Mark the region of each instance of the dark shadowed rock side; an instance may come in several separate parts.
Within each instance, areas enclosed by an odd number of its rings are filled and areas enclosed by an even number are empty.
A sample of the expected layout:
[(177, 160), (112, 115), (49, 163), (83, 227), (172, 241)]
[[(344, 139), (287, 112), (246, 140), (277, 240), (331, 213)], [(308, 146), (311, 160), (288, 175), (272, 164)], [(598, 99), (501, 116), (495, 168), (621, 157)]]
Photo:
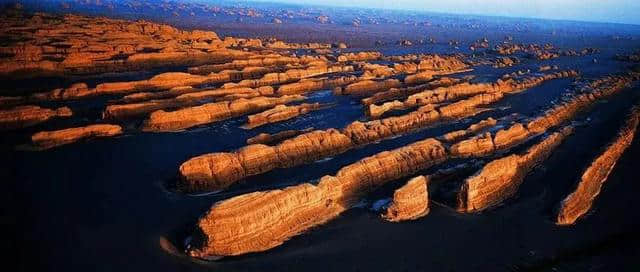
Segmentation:
[(590, 210), (595, 200), (600, 193), (602, 187), (613, 168), (626, 149), (631, 145), (640, 121), (640, 107), (636, 106), (632, 110), (625, 123), (618, 133), (614, 140), (607, 146), (602, 154), (598, 156), (584, 172), (578, 182), (577, 188), (568, 196), (562, 202), (555, 222), (559, 225), (569, 225), (573, 224)]

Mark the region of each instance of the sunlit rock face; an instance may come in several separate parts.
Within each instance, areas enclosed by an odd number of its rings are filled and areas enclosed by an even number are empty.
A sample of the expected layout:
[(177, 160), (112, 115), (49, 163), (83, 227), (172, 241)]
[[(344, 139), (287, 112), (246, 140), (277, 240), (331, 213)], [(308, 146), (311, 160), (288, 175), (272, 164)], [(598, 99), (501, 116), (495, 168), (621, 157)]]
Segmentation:
[(394, 192), (392, 202), (383, 215), (383, 218), (389, 221), (394, 222), (412, 220), (425, 216), (429, 211), (429, 195), (427, 187), (429, 182), (428, 177), (420, 176), (411, 179), (403, 186)]
[[(198, 229), (194, 235), (195, 240), (190, 251), (191, 256), (205, 258), (209, 256), (228, 256), (266, 250), (277, 246), (299, 233), (332, 219), (357, 202), (360, 197), (389, 181), (406, 176), (439, 163), (446, 159), (446, 152), (441, 143), (434, 139), (427, 139), (394, 150), (382, 152), (341, 168), (335, 175), (323, 177), (317, 185), (306, 183), (279, 190), (252, 193), (232, 198), (214, 205), (198, 223)], [(241, 223), (244, 227), (238, 228)]]
[(602, 187), (613, 168), (626, 149), (631, 145), (638, 127), (640, 120), (640, 109), (636, 106), (632, 110), (625, 123), (618, 133), (614, 140), (607, 145), (605, 149), (591, 164), (583, 173), (578, 182), (576, 189), (562, 201), (556, 220), (557, 225), (569, 225), (573, 224), (590, 210), (595, 200), (600, 193)]
[(75, 142), (83, 139), (95, 137), (109, 137), (118, 135), (122, 133), (122, 129), (119, 125), (99, 124), (92, 125), (52, 131), (44, 131), (36, 133), (31, 136), (32, 143), (39, 149), (46, 149)]
[(528, 149), (523, 155), (514, 154), (489, 162), (484, 168), (464, 182), (458, 196), (458, 210), (464, 212), (476, 212), (481, 211), (499, 204), (506, 199), (514, 195), (527, 174), (537, 165), (546, 159), (559, 144), (573, 131), (573, 127), (565, 127), (564, 129), (552, 134), (544, 140)]

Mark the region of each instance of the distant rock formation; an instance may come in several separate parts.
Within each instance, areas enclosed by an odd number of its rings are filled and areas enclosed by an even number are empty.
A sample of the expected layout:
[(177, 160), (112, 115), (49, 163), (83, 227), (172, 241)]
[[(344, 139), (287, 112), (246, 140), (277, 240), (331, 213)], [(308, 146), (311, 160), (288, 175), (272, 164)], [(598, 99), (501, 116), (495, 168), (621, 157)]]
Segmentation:
[(625, 123), (618, 133), (614, 140), (607, 146), (603, 153), (599, 155), (583, 173), (574, 192), (562, 201), (556, 220), (557, 225), (572, 225), (590, 210), (608, 176), (623, 153), (631, 144), (640, 123), (640, 108), (636, 106), (632, 110)]
[(39, 149), (46, 149), (75, 142), (84, 139), (95, 137), (109, 137), (118, 135), (122, 133), (122, 129), (119, 125), (99, 124), (89, 125), (89, 126), (69, 128), (60, 130), (50, 131), (44, 131), (33, 134), (31, 138), (33, 145)]
[(23, 128), (35, 125), (46, 121), (56, 117), (67, 117), (72, 116), (72, 112), (68, 107), (64, 107), (53, 109), (42, 108), (38, 106), (30, 105), (20, 106), (5, 110), (0, 110), (0, 130), (10, 130)]
[(301, 130), (287, 130), (276, 133), (275, 134), (261, 133), (253, 137), (247, 139), (246, 143), (250, 145), (253, 144), (260, 144), (269, 145), (280, 142), (287, 139), (306, 133), (313, 131), (313, 127)]

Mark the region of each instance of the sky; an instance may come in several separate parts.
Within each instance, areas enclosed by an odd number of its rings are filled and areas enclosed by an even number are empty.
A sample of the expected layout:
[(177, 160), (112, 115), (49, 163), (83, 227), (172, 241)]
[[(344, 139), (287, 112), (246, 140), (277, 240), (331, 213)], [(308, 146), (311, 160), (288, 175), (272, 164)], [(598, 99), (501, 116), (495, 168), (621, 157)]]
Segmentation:
[(636, 24), (640, 25), (640, 0), (518, 0), (395, 0), (391, 1), (387, 0), (306, 0), (302, 1), (290, 0), (257, 0), (270, 2), (315, 4), (337, 6), (352, 6), (377, 8), (398, 9), (428, 11), (461, 14), (468, 14), (533, 18), (558, 19), (585, 21)]

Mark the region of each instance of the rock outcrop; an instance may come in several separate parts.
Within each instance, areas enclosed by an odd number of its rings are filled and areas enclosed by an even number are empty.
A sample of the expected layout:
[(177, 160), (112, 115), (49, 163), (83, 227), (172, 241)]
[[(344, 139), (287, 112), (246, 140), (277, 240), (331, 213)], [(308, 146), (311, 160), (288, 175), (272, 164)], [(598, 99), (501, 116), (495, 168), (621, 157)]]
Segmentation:
[(306, 133), (313, 131), (313, 127), (301, 130), (287, 130), (272, 134), (265, 133), (261, 133), (253, 137), (247, 139), (246, 143), (250, 145), (254, 144), (258, 144), (269, 145), (280, 142), (287, 139)]
[(101, 124), (95, 124), (82, 127), (77, 127), (52, 131), (44, 131), (36, 133), (31, 136), (32, 144), (39, 149), (46, 149), (71, 143), (84, 139), (96, 137), (109, 137), (118, 135), (122, 133), (122, 129), (119, 125)]
[(396, 222), (408, 220), (414, 220), (424, 216), (429, 213), (429, 194), (427, 189), (429, 181), (428, 177), (423, 176), (419, 176), (410, 180), (403, 186), (395, 191), (394, 193), (392, 202), (383, 215), (384, 219), (392, 222)]
[(390, 151), (385, 151), (364, 159), (340, 169), (335, 176), (324, 176), (317, 185), (306, 183), (277, 190), (251, 193), (239, 196), (217, 203), (200, 219), (188, 254), (194, 257), (203, 258), (214, 256), (230, 256), (267, 250), (277, 246), (294, 236), (313, 227), (333, 219), (356, 203), (365, 194), (389, 181), (408, 176), (416, 172), (430, 167), (446, 159), (445, 149), (440, 142), (433, 139), (427, 139)]
[(268, 85), (267, 87), (251, 88), (244, 87), (223, 89), (202, 90), (196, 91), (191, 90), (174, 98), (160, 99), (146, 101), (134, 103), (108, 105), (104, 110), (102, 115), (104, 119), (117, 119), (133, 117), (142, 115), (146, 115), (154, 111), (172, 108), (179, 108), (195, 106), (212, 101), (230, 101), (243, 98), (250, 99), (274, 94), (274, 89)]
[(0, 130), (10, 130), (23, 128), (35, 125), (46, 121), (56, 117), (68, 117), (72, 115), (72, 111), (67, 107), (63, 107), (55, 109), (42, 108), (38, 106), (29, 105), (25, 106), (19, 106), (5, 110), (0, 110)]
[(527, 174), (537, 165), (544, 161), (566, 137), (573, 132), (573, 127), (568, 126), (562, 129), (558, 132), (552, 134), (542, 141), (528, 149), (526, 153), (521, 155), (514, 154), (498, 159), (492, 161), (483, 167), (479, 172), (465, 180), (458, 195), (458, 210), (461, 212), (478, 212), (494, 206), (515, 194)]
[(248, 129), (252, 129), (266, 124), (278, 122), (288, 120), (307, 113), (324, 108), (329, 106), (318, 103), (309, 104), (307, 103), (302, 104), (289, 106), (287, 105), (278, 105), (273, 108), (254, 115), (249, 115), (247, 122), (242, 128)]
[(216, 102), (193, 107), (189, 107), (169, 112), (162, 110), (154, 111), (144, 123), (142, 129), (144, 131), (158, 132), (177, 131), (200, 125), (207, 124), (268, 109), (280, 104), (285, 104), (291, 102), (304, 100), (305, 96), (293, 95), (294, 96), (270, 97), (259, 97), (248, 99), (241, 98), (236, 100)]
[[(276, 152), (264, 152), (256, 161), (260, 167), (242, 164), (238, 152), (232, 153), (214, 153), (198, 156), (183, 163), (180, 168), (180, 182), (183, 190), (188, 191), (210, 190), (215, 191), (224, 189), (235, 182), (248, 176), (263, 173), (276, 168), (289, 167), (317, 160), (323, 157), (341, 153), (357, 146), (365, 145), (445, 121), (473, 115), (478, 112), (477, 107), (497, 101), (503, 97), (500, 91), (487, 94), (482, 94), (437, 108), (433, 105), (423, 106), (412, 112), (401, 116), (395, 116), (363, 123), (358, 121), (353, 122), (340, 131), (332, 129), (304, 134), (292, 139), (283, 142), (275, 146)], [(452, 146), (452, 154), (459, 157), (479, 156), (494, 150), (493, 138), (490, 133), (480, 142), (463, 141)], [(311, 141), (305, 137), (316, 138), (318, 134), (327, 135), (329, 142), (334, 143), (339, 139), (340, 145), (335, 145), (315, 140)], [(516, 83), (515, 87), (522, 88), (530, 84)], [(237, 169), (229, 172), (226, 167)], [(288, 158), (278, 160), (279, 156)], [(247, 166), (253, 171), (246, 171)], [(284, 149), (288, 153), (281, 153)], [(224, 165), (225, 167), (217, 166), (213, 165)]]
[(634, 107), (624, 125), (619, 131), (616, 137), (606, 148), (603, 153), (599, 155), (583, 173), (574, 192), (562, 201), (556, 220), (557, 225), (572, 225), (590, 210), (609, 174), (626, 149), (631, 145), (640, 121), (640, 108)]

